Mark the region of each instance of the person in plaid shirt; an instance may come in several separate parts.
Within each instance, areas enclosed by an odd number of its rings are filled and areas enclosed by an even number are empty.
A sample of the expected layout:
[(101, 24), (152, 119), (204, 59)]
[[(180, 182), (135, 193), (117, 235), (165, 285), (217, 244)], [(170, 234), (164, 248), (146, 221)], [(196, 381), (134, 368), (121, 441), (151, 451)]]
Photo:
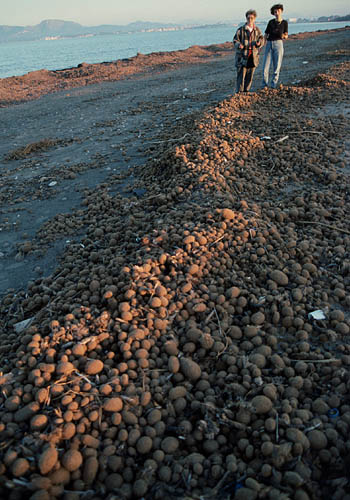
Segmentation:
[(246, 13), (246, 23), (238, 29), (233, 39), (233, 42), (236, 49), (236, 54), (235, 63), (237, 71), (237, 83), (236, 92), (249, 92), (253, 81), (253, 77), (255, 70), (259, 63), (259, 53), (264, 42), (264, 38), (260, 29), (255, 24), (257, 14), (255, 10), (248, 10)]

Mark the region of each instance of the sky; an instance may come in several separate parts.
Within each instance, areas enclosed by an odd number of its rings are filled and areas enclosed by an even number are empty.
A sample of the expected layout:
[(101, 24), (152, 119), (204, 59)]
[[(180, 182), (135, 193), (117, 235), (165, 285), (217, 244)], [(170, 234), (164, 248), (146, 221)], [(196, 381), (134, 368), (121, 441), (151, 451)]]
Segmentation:
[[(35, 25), (46, 19), (58, 19), (77, 22), (86, 26), (91, 26), (101, 24), (126, 24), (137, 20), (172, 23), (201, 22), (207, 23), (213, 22), (242, 20), (247, 9), (254, 8), (258, 13), (258, 17), (265, 19), (270, 17), (270, 8), (274, 1), (259, 0), (236, 2), (229, 0), (123, 0), (13, 0), (2, 3), (0, 25)], [(317, 17), (325, 15), (344, 15), (350, 13), (350, 7), (349, 0), (298, 0), (294, 0), (290, 2), (284, 2), (284, 18), (299, 17)]]

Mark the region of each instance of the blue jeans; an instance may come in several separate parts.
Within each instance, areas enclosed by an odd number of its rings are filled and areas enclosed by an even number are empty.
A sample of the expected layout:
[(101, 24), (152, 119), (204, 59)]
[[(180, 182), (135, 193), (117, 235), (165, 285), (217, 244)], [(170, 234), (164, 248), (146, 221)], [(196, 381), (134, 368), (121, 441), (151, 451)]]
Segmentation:
[(268, 87), (270, 63), (272, 58), (273, 70), (273, 76), (271, 84), (271, 88), (276, 88), (278, 81), (283, 58), (284, 50), (283, 44), (282, 40), (277, 40), (275, 41), (268, 41), (265, 48), (265, 52), (263, 66), (263, 76), (262, 87)]

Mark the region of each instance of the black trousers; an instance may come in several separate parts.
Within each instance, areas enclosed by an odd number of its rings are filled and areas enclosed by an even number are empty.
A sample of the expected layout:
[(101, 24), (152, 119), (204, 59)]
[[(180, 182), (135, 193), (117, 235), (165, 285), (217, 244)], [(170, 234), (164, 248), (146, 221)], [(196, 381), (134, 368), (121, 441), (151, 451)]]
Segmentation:
[(237, 85), (236, 92), (247, 92), (250, 90), (253, 80), (254, 73), (256, 68), (253, 65), (253, 58), (254, 57), (250, 56), (247, 62), (247, 66), (241, 66), (237, 67)]

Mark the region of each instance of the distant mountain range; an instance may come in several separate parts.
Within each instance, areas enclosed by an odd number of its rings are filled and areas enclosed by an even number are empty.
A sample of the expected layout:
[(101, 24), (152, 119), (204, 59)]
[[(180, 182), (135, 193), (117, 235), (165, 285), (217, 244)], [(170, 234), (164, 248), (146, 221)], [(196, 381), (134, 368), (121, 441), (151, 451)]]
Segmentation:
[[(216, 23), (212, 25), (201, 26), (194, 24), (192, 26), (140, 21), (133, 22), (126, 25), (106, 25), (108, 24), (87, 27), (75, 22), (60, 20), (45, 20), (38, 24), (33, 26), (14, 26), (0, 25), (0, 42), (19, 41), (30, 41), (46, 39), (54, 39), (70, 37), (92, 36), (103, 34), (110, 34), (149, 31), (158, 31), (194, 28), (223, 25), (230, 25), (233, 23)], [(346, 16), (336, 16), (322, 17), (310, 19), (295, 19), (293, 20), (300, 23), (305, 22), (319, 22), (342, 21), (350, 20), (350, 14)]]
[(145, 31), (180, 28), (180, 25), (138, 21), (125, 25), (103, 25), (88, 27), (75, 22), (59, 20), (44, 20), (39, 24), (32, 26), (12, 26), (0, 25), (0, 42), (15, 41), (31, 41), (35, 40), (56, 38), (84, 36), (102, 34), (110, 34)]

